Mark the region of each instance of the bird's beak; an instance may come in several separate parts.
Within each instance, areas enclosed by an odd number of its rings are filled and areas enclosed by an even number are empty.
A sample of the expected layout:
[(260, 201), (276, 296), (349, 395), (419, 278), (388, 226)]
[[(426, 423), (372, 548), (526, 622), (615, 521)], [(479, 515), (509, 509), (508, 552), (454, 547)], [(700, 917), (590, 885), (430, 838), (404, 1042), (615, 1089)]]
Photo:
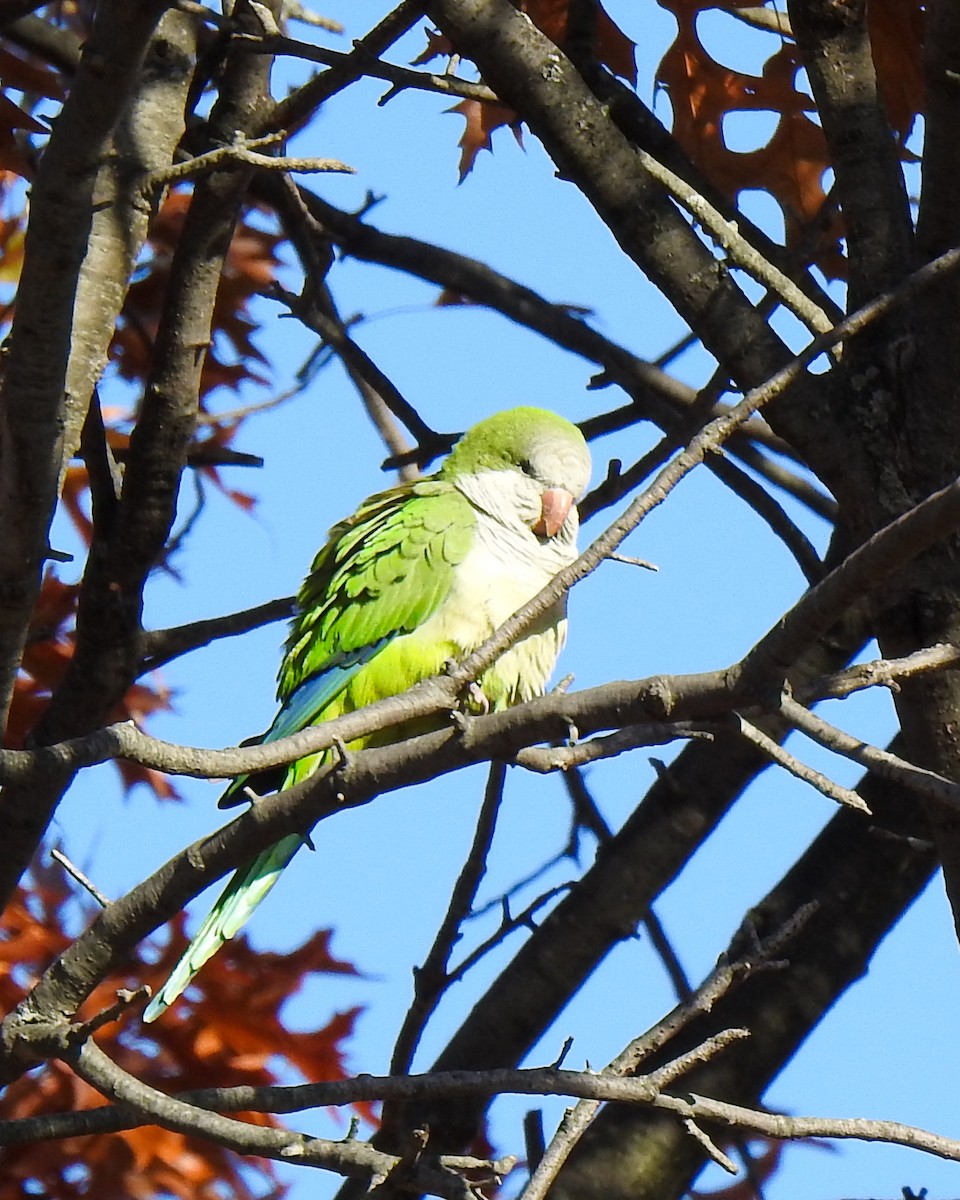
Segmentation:
[(537, 521), (532, 527), (532, 531), (537, 535), (543, 537), (554, 537), (562, 527), (573, 504), (575, 498), (565, 488), (547, 488), (542, 494), (541, 509), (541, 515)]

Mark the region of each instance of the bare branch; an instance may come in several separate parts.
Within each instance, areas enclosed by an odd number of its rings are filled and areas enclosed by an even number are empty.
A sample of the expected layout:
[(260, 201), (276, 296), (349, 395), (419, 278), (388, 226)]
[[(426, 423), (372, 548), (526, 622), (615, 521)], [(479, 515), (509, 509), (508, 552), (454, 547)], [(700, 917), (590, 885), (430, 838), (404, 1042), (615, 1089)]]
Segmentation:
[(396, 41), (422, 16), (423, 4), (420, 0), (404, 0), (362, 39), (354, 43), (354, 48), (342, 62), (310, 80), (277, 104), (257, 132), (262, 134), (281, 129), (296, 129), (319, 105), (363, 76), (370, 65)]
[[(171, 264), (165, 305), (160, 322), (114, 519), (98, 524), (78, 604), (74, 653), (62, 681), (31, 736), (40, 744), (97, 727), (121, 698), (137, 675), (144, 585), (167, 540), (175, 518), (180, 479), (194, 431), (206, 347), (210, 345), (214, 307), (223, 265), (246, 189), (244, 172), (217, 172), (197, 182)], [(29, 862), (70, 777), (53, 774), (27, 797), (10, 787), (0, 795), (0, 818), (12, 831), (0, 869), (0, 898), (8, 897)], [(210, 116), (211, 136), (225, 142), (234, 135), (239, 109), (249, 124), (268, 100), (269, 61), (244, 56), (229, 66)], [(109, 5), (96, 13), (126, 29), (132, 22), (118, 19)], [(132, 9), (144, 21), (154, 5), (141, 3)], [(74, 130), (86, 146), (89, 134)]]
[[(490, 769), (484, 798), (471, 847), (451, 894), (449, 905), (423, 965), (414, 971), (414, 998), (398, 1033), (391, 1061), (391, 1073), (398, 1074), (408, 1071), (425, 1025), (441, 997), (452, 981), (449, 974), (449, 961), (455, 945), (461, 935), (462, 924), (472, 909), (478, 888), (484, 875), (503, 793), (506, 771), (503, 763), (492, 763)], [(384, 1112), (384, 1124), (389, 1120), (389, 1114)]]
[(333, 67), (348, 68), (356, 73), (354, 79), (366, 77), (379, 78), (392, 84), (388, 97), (402, 90), (413, 89), (486, 102), (498, 102), (495, 93), (487, 86), (447, 74), (441, 75), (385, 63), (371, 54), (365, 61), (353, 51), (345, 53), (279, 35), (236, 39), (239, 45), (245, 44), (253, 52), (295, 57)]
[(144, 673), (154, 670), (183, 655), (205, 646), (216, 640), (239, 635), (273, 622), (289, 618), (293, 613), (296, 597), (290, 596), (272, 600), (249, 609), (215, 618), (210, 618), (167, 629), (143, 632), (140, 638), (140, 672)]
[(130, 5), (115, 1), (97, 6), (92, 32), (69, 96), (55, 124), (39, 175), (31, 191), (32, 216), (3, 386), (4, 434), (0, 468), (0, 509), (4, 514), (0, 548), (0, 720), (4, 723), (42, 570), (62, 459), (61, 436), (66, 409), (65, 384), (75, 296), (93, 214), (96, 174), (138, 75), (152, 34), (167, 5), (161, 0)]
[(796, 777), (809, 784), (828, 798), (863, 813), (870, 814), (870, 809), (856, 792), (838, 785), (820, 772), (803, 764), (780, 745), (737, 713), (738, 732), (756, 746), (772, 760)]
[(272, 290), (272, 295), (283, 303), (307, 326), (319, 334), (334, 350), (352, 371), (372, 388), (392, 412), (418, 440), (418, 444), (428, 449), (440, 445), (445, 449), (449, 448), (450, 440), (430, 429), (413, 406), (386, 375), (350, 336), (345, 325), (326, 312), (310, 297), (298, 297), (276, 285)]
[(798, 694), (802, 700), (833, 698), (843, 698), (859, 690), (880, 685), (897, 691), (899, 680), (931, 671), (955, 667), (960, 661), (960, 647), (949, 643), (942, 643), (916, 651), (901, 658), (877, 660), (855, 665), (813, 682)]
[(960, 525), (960, 483), (953, 483), (935, 493), (876, 533), (851, 554), (819, 584), (807, 593), (749, 653), (738, 668), (741, 682), (749, 688), (764, 679), (785, 678), (795, 654), (831, 624), (848, 604), (877, 586), (885, 577), (908, 563)]
[[(0, 1126), (0, 1144), (129, 1128), (148, 1123), (210, 1138), (241, 1153), (295, 1160), (359, 1178), (378, 1170), (389, 1174), (399, 1160), (358, 1141), (331, 1141), (227, 1119), (210, 1110), (285, 1113), (385, 1099), (410, 1100), (431, 1097), (489, 1096), (503, 1094), (576, 1096), (595, 1101), (645, 1105), (673, 1113), (682, 1120), (711, 1121), (777, 1138), (851, 1138), (910, 1146), (948, 1160), (960, 1161), (960, 1141), (896, 1122), (855, 1118), (784, 1117), (692, 1094), (681, 1098), (660, 1091), (659, 1073), (631, 1078), (548, 1068), (437, 1073), (397, 1077), (362, 1076), (355, 1079), (292, 1086), (248, 1087), (198, 1090), (171, 1097), (143, 1084), (115, 1065), (91, 1041), (78, 1050), (64, 1044), (60, 1051), (83, 1078), (121, 1107), (3, 1122)], [(423, 1174), (418, 1185), (436, 1196), (457, 1195), (443, 1175), (467, 1163), (502, 1172), (513, 1160), (499, 1163), (444, 1155)], [(686, 1062), (709, 1057), (744, 1033), (734, 1029), (710, 1041)]]
[(82, 870), (78, 867), (58, 848), (51, 848), (51, 857), (61, 865), (67, 873), (77, 881), (96, 901), (102, 908), (106, 908), (110, 902), (109, 898), (90, 880)]
[[(78, 1051), (65, 1050), (64, 1056), (81, 1077), (104, 1095), (126, 1108), (133, 1108), (144, 1122), (192, 1135), (202, 1135), (237, 1152), (321, 1167), (349, 1177), (370, 1178), (388, 1178), (402, 1164), (400, 1159), (377, 1151), (367, 1144), (355, 1140), (331, 1141), (277, 1129), (269, 1129), (234, 1120), (162, 1093), (142, 1083), (117, 1066), (90, 1040)], [(431, 1195), (466, 1200), (470, 1194), (458, 1173), (443, 1162), (426, 1159), (415, 1168), (405, 1166), (416, 1186)], [(492, 1174), (499, 1174), (500, 1164), (489, 1162), (484, 1164)]]
[(274, 145), (285, 138), (285, 133), (275, 133), (260, 138), (246, 139), (240, 136), (230, 143), (153, 172), (142, 180), (141, 189), (145, 195), (154, 194), (171, 185), (201, 177), (215, 171), (239, 167), (294, 173), (355, 173), (355, 169), (339, 160), (316, 157), (271, 156), (259, 153), (259, 148)]
[(516, 752), (513, 761), (519, 766), (543, 774), (562, 771), (618, 755), (641, 746), (661, 745), (680, 738), (710, 738), (714, 735), (700, 724), (682, 721), (662, 724), (648, 724), (627, 726), (613, 734), (568, 746), (545, 748), (528, 747)]
[(737, 1165), (732, 1159), (719, 1149), (709, 1136), (690, 1118), (683, 1118), (682, 1123), (684, 1128), (705, 1151), (709, 1158), (734, 1176), (738, 1171)]
[(960, 809), (960, 785), (936, 773), (911, 763), (890, 752), (861, 741), (827, 722), (794, 700), (787, 694), (781, 700), (781, 712), (796, 728), (821, 745), (856, 762), (870, 771), (955, 810)]
[(735, 222), (729, 221), (703, 196), (678, 175), (642, 148), (636, 150), (645, 169), (669, 191), (709, 233), (714, 240), (729, 254), (733, 262), (770, 290), (814, 333), (824, 333), (833, 328), (833, 322), (824, 310), (816, 304), (787, 276), (762, 255), (738, 230)]
[(737, 19), (753, 27), (778, 34), (786, 38), (792, 38), (793, 34), (791, 25), (787, 14), (773, 7), (743, 7), (729, 6), (721, 1), (714, 6), (720, 8)]

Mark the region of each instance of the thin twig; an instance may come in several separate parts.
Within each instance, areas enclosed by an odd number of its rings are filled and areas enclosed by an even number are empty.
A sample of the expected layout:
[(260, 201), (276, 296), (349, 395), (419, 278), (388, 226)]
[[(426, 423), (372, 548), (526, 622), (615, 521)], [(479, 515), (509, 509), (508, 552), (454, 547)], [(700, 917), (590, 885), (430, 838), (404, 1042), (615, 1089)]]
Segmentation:
[(823, 334), (833, 329), (833, 323), (825, 311), (813, 301), (786, 275), (761, 254), (738, 230), (735, 222), (729, 221), (703, 196), (678, 175), (641, 148), (637, 148), (636, 152), (646, 170), (667, 188), (670, 193), (709, 233), (716, 242), (723, 247), (734, 263), (771, 291), (814, 333)]
[(824, 566), (812, 542), (775, 499), (756, 481), (723, 453), (710, 457), (705, 464), (732, 492), (749, 505), (792, 554), (804, 577), (809, 584), (814, 584), (824, 576)]
[(793, 32), (789, 17), (787, 13), (774, 7), (769, 8), (760, 6), (739, 8), (722, 3), (717, 3), (715, 7), (721, 8), (730, 15), (746, 24), (761, 30), (774, 33), (787, 38), (793, 38)]
[(309, 80), (276, 104), (264, 120), (261, 132), (266, 132), (270, 129), (299, 128), (318, 106), (363, 76), (369, 66), (371, 59), (375, 60), (408, 31), (423, 14), (423, 0), (402, 0), (399, 4), (360, 40), (354, 42), (354, 47), (344, 61)]
[(348, 52), (337, 51), (280, 35), (260, 37), (250, 36), (235, 38), (232, 44), (256, 53), (296, 57), (330, 67), (342, 67), (348, 64), (356, 70), (356, 78), (368, 77), (381, 79), (392, 84), (391, 92), (409, 89), (438, 93), (442, 95), (493, 103), (499, 101), (496, 95), (488, 86), (447, 74), (441, 75), (386, 63), (372, 55), (365, 59), (356, 59), (354, 51)]
[(484, 876), (497, 818), (502, 801), (506, 770), (505, 763), (491, 763), (485, 793), (471, 847), (453, 889), (447, 910), (423, 964), (414, 974), (414, 999), (405, 1017), (396, 1041), (391, 1062), (391, 1073), (400, 1074), (408, 1071), (427, 1020), (451, 982), (448, 967), (453, 948), (461, 936), (462, 924), (472, 909), (478, 888)]
[(829, 723), (787, 695), (783, 695), (780, 708), (781, 714), (798, 729), (820, 745), (854, 761), (871, 772), (947, 806), (960, 812), (960, 785), (934, 772), (918, 766), (891, 753), (862, 741)]
[(853, 809), (868, 814), (870, 810), (866, 803), (855, 791), (841, 786), (821, 773), (801, 762), (770, 737), (739, 714), (734, 714), (738, 733), (754, 745), (775, 762), (797, 778), (809, 784), (828, 798)]
[(517, 752), (512, 761), (528, 770), (543, 774), (564, 771), (615, 756), (639, 747), (666, 744), (677, 739), (713, 739), (713, 732), (703, 727), (703, 723), (682, 721), (660, 724), (629, 725), (607, 736), (595, 738), (569, 746), (545, 747), (527, 747)]
[(176, 183), (192, 180), (215, 171), (240, 166), (276, 171), (300, 173), (356, 173), (356, 169), (335, 158), (272, 156), (258, 153), (256, 147), (274, 144), (285, 136), (281, 133), (248, 140), (240, 138), (232, 144), (222, 146), (151, 173), (142, 180), (141, 189), (146, 195)]
[(659, 567), (650, 561), (633, 556), (617, 553), (613, 553), (608, 556), (611, 561), (619, 562), (625, 564), (640, 567), (655, 572), (659, 572)]
[[(790, 495), (826, 521), (835, 523), (839, 511), (835, 500), (809, 480), (785, 467), (782, 463), (772, 458), (742, 436), (732, 441), (728, 447), (728, 452), (771, 484)], [(743, 433), (752, 432), (750, 428)]]
[(534, 929), (534, 917), (539, 910), (568, 890), (570, 885), (565, 883), (549, 889), (535, 898), (517, 915), (511, 915), (507, 903), (503, 904), (503, 916), (498, 929), (461, 960), (459, 964), (448, 974), (448, 987), (460, 981), (492, 950), (498, 946), (511, 934), (522, 928)]
[(732, 1175), (736, 1175), (738, 1171), (736, 1163), (720, 1149), (692, 1118), (682, 1118), (682, 1125), (686, 1132), (694, 1138), (704, 1151), (708, 1157)]
[[(603, 1077), (632, 1075), (644, 1060), (661, 1048), (699, 1016), (712, 1010), (718, 1001), (753, 971), (777, 965), (775, 958), (811, 914), (806, 912), (797, 915), (773, 935), (758, 945), (751, 956), (732, 963), (722, 962), (698, 988), (655, 1026), (629, 1044), (602, 1072)], [(565, 1114), (555, 1134), (518, 1200), (543, 1200), (564, 1163), (597, 1114), (601, 1101), (594, 1099), (581, 1099), (577, 1105)]]
[(385, 374), (349, 335), (345, 325), (310, 301), (275, 285), (270, 294), (289, 308), (304, 325), (318, 333), (333, 349), (347, 366), (372, 387), (394, 415), (398, 418), (422, 446), (429, 447), (441, 439), (446, 446), (447, 440), (429, 428), (412, 405)]
[(103, 909), (109, 906), (110, 900), (86, 875), (82, 870), (78, 867), (57, 847), (52, 847), (50, 856), (59, 863), (96, 901)]

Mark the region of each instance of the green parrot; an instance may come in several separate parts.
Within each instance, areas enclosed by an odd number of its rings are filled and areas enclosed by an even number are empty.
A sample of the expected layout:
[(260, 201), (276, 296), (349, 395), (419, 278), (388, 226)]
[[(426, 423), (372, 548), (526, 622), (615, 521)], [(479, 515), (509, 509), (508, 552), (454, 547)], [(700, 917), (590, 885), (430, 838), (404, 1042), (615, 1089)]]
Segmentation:
[[(590, 476), (590, 454), (581, 432), (563, 417), (535, 407), (519, 407), (482, 420), (461, 438), (437, 474), (373, 495), (352, 516), (333, 527), (301, 588), (278, 679), (280, 711), (261, 741), (270, 742), (401, 692), (479, 647), (497, 628), (577, 556), (578, 515), (575, 505)], [(203, 964), (241, 928), (306, 840), (291, 834), (263, 851), (252, 863), (236, 872), (171, 974), (144, 1012), (144, 1021), (153, 1021), (183, 992)], [(561, 600), (493, 663), (478, 681), (483, 703), (496, 711), (542, 694), (566, 635), (565, 603)], [(259, 794), (299, 783), (329, 759), (329, 750), (299, 759), (286, 768), (233, 780), (220, 806), (241, 802), (247, 785)], [(352, 742), (352, 749), (395, 741), (404, 734), (396, 728)]]

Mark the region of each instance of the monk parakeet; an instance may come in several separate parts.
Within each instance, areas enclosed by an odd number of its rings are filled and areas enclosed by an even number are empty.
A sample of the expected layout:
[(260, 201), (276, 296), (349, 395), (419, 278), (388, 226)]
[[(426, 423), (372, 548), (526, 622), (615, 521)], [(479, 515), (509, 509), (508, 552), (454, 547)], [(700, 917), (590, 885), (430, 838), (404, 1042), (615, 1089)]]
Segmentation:
[[(567, 420), (538, 408), (520, 407), (483, 420), (464, 435), (436, 474), (374, 495), (332, 529), (300, 591), (278, 683), (280, 711), (261, 741), (269, 742), (401, 692), (479, 647), (490, 634), (577, 556), (578, 517), (575, 504), (589, 480), (590, 456), (581, 432)], [(165, 984), (148, 1006), (143, 1018), (151, 1022), (182, 993), (201, 966), (241, 928), (305, 840), (291, 834), (263, 851), (253, 863), (237, 871)], [(489, 667), (478, 682), (485, 704), (495, 711), (542, 694), (566, 635), (565, 603), (559, 602)], [(311, 775), (328, 757), (327, 751), (297, 760), (270, 780), (266, 774), (233, 781), (223, 802), (241, 801), (245, 784), (260, 794), (269, 787), (287, 788)], [(396, 739), (396, 729), (353, 742), (355, 748)]]

